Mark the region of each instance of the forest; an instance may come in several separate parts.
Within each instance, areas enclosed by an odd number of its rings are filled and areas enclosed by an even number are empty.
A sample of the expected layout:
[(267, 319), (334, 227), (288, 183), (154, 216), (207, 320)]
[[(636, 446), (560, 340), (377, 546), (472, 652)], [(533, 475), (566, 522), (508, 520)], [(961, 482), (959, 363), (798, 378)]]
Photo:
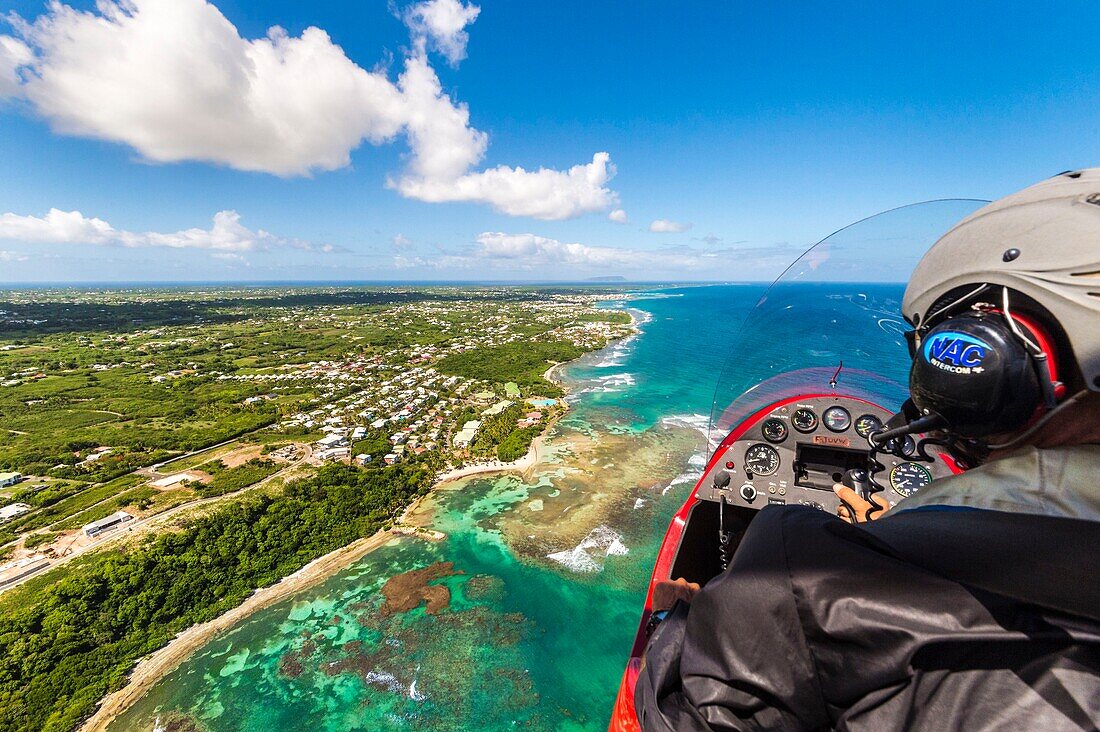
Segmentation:
[(579, 347), (567, 341), (529, 341), (481, 348), (449, 355), (440, 360), (437, 367), (440, 372), (469, 378), (501, 383), (515, 381), (526, 395), (537, 395), (555, 397), (562, 396), (561, 387), (543, 378), (545, 371), (554, 363), (563, 363), (580, 357), (585, 352)]
[(204, 622), (241, 603), (253, 590), (273, 583), (317, 557), (378, 531), (414, 497), (427, 491), (433, 474), (421, 468), (401, 465), (367, 470), (332, 464), (307, 479), (288, 484), (281, 495), (256, 494), (227, 505), (172, 532), (146, 539), (142, 544), (89, 555), (61, 571), (48, 573), (0, 597), (0, 731), (71, 730), (92, 713), (102, 696), (120, 687), (136, 661), (167, 643), (177, 633), (194, 624)]

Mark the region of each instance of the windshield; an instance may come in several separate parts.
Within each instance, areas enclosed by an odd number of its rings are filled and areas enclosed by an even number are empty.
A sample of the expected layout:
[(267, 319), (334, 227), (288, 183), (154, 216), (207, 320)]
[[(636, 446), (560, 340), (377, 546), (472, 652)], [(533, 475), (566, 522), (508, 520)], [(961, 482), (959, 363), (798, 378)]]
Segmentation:
[(822, 394), (838, 392), (867, 399), (895, 412), (906, 397), (909, 362), (900, 307), (906, 281), (924, 253), (951, 226), (986, 203), (978, 200), (949, 199), (926, 202), (894, 209), (863, 220), (838, 231), (811, 247), (771, 284), (730, 341), (729, 351), (716, 388), (711, 411), (709, 432), (712, 450), (735, 424), (765, 406), (797, 394)]

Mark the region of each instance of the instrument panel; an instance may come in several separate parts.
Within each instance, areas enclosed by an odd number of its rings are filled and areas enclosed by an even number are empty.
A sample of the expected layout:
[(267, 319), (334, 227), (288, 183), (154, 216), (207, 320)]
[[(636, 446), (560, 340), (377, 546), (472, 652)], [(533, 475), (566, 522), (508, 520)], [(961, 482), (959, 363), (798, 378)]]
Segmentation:
[(800, 398), (779, 403), (766, 413), (756, 415), (752, 423), (739, 425), (719, 449), (719, 454), (699, 483), (696, 496), (702, 500), (719, 501), (724, 498), (728, 505), (759, 509), (769, 505), (804, 505), (835, 513), (840, 503), (832, 489), (850, 468), (874, 472), (875, 483), (891, 506), (918, 492), (934, 480), (959, 472), (950, 465), (944, 447), (924, 448), (925, 435), (913, 435), (893, 441), (890, 452), (880, 449), (875, 455), (878, 464), (874, 466), (868, 436), (882, 429), (892, 414), (864, 400), (839, 395)]

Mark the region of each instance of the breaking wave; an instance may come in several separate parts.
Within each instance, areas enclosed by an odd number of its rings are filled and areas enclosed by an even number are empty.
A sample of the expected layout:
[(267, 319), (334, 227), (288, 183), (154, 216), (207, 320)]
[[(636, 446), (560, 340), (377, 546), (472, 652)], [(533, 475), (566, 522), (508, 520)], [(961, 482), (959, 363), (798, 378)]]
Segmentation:
[(547, 558), (560, 564), (573, 572), (582, 573), (594, 573), (602, 571), (606, 557), (628, 555), (629, 549), (624, 545), (622, 535), (605, 525), (600, 525), (595, 528), (574, 548), (548, 554)]

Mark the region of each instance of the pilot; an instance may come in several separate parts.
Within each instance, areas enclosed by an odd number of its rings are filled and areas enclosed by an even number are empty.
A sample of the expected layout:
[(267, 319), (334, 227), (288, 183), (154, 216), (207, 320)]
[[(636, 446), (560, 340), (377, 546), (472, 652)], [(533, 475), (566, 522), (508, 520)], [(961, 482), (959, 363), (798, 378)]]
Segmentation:
[(728, 570), (701, 588), (682, 579), (661, 583), (653, 592), (653, 610), (668, 611), (650, 638), (635, 693), (636, 710), (643, 730), (955, 730), (1096, 730), (1100, 724), (1100, 304), (1100, 173), (1100, 168), (1064, 173), (987, 206), (957, 224), (932, 247), (914, 271), (903, 298), (904, 315), (913, 327), (909, 419), (936, 425), (973, 467), (966, 472), (934, 483), (890, 510), (880, 497), (868, 501), (850, 488), (835, 487), (844, 504), (839, 517), (801, 506), (767, 507), (756, 516), (737, 547)]

